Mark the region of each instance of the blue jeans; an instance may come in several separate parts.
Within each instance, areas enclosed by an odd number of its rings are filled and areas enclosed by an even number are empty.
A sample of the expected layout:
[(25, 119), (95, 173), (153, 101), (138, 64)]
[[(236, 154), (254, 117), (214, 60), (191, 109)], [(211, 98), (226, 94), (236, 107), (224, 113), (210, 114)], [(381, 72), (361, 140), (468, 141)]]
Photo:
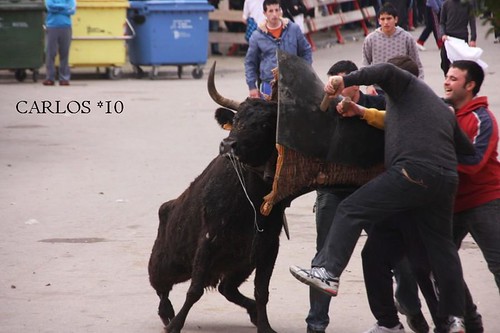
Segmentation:
[(354, 192), (339, 205), (325, 244), (313, 262), (313, 266), (322, 266), (335, 276), (340, 276), (347, 265), (357, 242), (358, 238), (348, 231), (356, 228), (360, 229), (372, 223), (377, 224), (390, 218), (399, 213), (406, 213), (410, 223), (416, 224), (429, 257), (430, 265), (440, 289), (439, 313), (443, 315), (463, 316), (465, 297), (462, 268), (452, 236), (452, 218), (454, 198), (458, 182), (456, 171), (432, 165), (403, 161), (390, 167), (383, 173)]
[(496, 199), (480, 206), (454, 214), (454, 221), (453, 230), (455, 243), (459, 249), (465, 236), (466, 236), (469, 232), (481, 250), (489, 268), (493, 275), (500, 293), (500, 199)]
[[(350, 187), (342, 187), (327, 187), (317, 190), (317, 195), (315, 208), (316, 218), (316, 257), (323, 246), (336, 212), (337, 208), (341, 201), (354, 192), (356, 188)], [(329, 323), (329, 308), (331, 297), (320, 292), (313, 288), (310, 288), (310, 309), (306, 321), (308, 327), (317, 331), (325, 330)], [(351, 231), (359, 236), (361, 231), (355, 228)]]

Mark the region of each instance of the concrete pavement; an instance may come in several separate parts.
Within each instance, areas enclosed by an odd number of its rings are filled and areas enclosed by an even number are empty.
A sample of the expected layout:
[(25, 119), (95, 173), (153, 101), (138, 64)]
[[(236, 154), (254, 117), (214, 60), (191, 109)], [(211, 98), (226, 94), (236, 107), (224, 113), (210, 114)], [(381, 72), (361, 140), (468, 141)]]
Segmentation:
[[(128, 78), (115, 81), (98, 79), (87, 70), (76, 69), (71, 87), (47, 87), (27, 81), (19, 84), (10, 73), (0, 71), (0, 210), (2, 217), (0, 228), (0, 332), (126, 332), (157, 333), (164, 331), (156, 312), (158, 299), (148, 282), (147, 263), (158, 225), (157, 210), (160, 204), (179, 195), (218, 152), (218, 143), (227, 134), (214, 122), (213, 113), (216, 107), (206, 92), (206, 80), (193, 80), (189, 74), (179, 81), (173, 66), (160, 69), (168, 73), (158, 80)], [(287, 213), (291, 234), (291, 241), (283, 238), (270, 289), (269, 315), (271, 324), (276, 331), (290, 333), (305, 333), (305, 319), (308, 309), (308, 289), (288, 273), (289, 264), (307, 265), (312, 257), (315, 245), (315, 228), (312, 210), (315, 194), (308, 194), (294, 201)], [(362, 237), (342, 279), (339, 296), (332, 300), (328, 332), (359, 333), (369, 328), (374, 322), (366, 301), (360, 263), (360, 250), (364, 241)], [(481, 253), (471, 238), (467, 238), (460, 252), (467, 281), (483, 316), (487, 333), (500, 332), (500, 296)], [(256, 332), (245, 312), (227, 301), (215, 291), (208, 291), (190, 312), (183, 332)], [(326, 32), (317, 43), (322, 47), (314, 53), (314, 68), (322, 78), (331, 64), (342, 59), (351, 59), (360, 65), (362, 37), (358, 32), (352, 32), (344, 45), (335, 44)], [(491, 108), (500, 120), (500, 95), (498, 91), (500, 67), (500, 45), (493, 43), (493, 37), (484, 38), (486, 29), (479, 24), (478, 46), (485, 49), (483, 60), (490, 65), (481, 93), (489, 97)], [(218, 68), (216, 80), (219, 91), (228, 97), (243, 100), (247, 94), (241, 57), (215, 57), (208, 60), (207, 67), (216, 59)], [(426, 45), (428, 50), (420, 53), (425, 71), (426, 81), (440, 95), (442, 91), (442, 75), (439, 65), (439, 54), (431, 36)], [(188, 284), (174, 286), (171, 296), (175, 309), (180, 309)], [(247, 296), (254, 293), (250, 280), (240, 288)], [(35, 112), (50, 104), (51, 111), (59, 110), (59, 114)]]

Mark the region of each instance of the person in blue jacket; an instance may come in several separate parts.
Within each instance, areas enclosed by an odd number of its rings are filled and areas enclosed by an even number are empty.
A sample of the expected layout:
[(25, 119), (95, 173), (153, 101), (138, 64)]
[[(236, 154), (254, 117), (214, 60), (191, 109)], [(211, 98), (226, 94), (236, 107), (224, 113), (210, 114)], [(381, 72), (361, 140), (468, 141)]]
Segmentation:
[(46, 78), (42, 84), (48, 86), (53, 86), (55, 83), (56, 72), (55, 67), (55, 60), (57, 53), (59, 56), (59, 85), (66, 86), (70, 84), (69, 52), (72, 36), (72, 27), (71, 16), (76, 12), (76, 0), (45, 0), (47, 12), (45, 23), (46, 27)]
[[(257, 29), (252, 34), (249, 41), (249, 45), (245, 59), (245, 70), (246, 82), (249, 88), (249, 96), (252, 98), (262, 98), (261, 94), (270, 95), (271, 91), (270, 83), (273, 79), (272, 69), (277, 67), (276, 51), (278, 48), (288, 53), (301, 57), (311, 64), (312, 62), (312, 49), (309, 43), (303, 34), (299, 26), (288, 19), (282, 17), (282, 12), (279, 0), (264, 0), (263, 5), (264, 14), (266, 18), (265, 22), (260, 23)], [(258, 88), (258, 81), (260, 81), (260, 92)]]

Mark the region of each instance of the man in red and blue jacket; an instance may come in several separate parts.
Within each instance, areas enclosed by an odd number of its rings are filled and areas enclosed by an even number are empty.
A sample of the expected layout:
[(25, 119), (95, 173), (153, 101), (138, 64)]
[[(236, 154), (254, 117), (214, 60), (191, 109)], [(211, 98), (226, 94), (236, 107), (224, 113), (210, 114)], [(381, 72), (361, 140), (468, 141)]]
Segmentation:
[(498, 159), (498, 144), (499, 138), (498, 125), (493, 114), (488, 108), (488, 101), (486, 96), (477, 96), (484, 78), (484, 71), (478, 64), (472, 61), (463, 60), (453, 62), (446, 76), (444, 86), (446, 100), (453, 106), (459, 125), (475, 146), (475, 154), (468, 156), (460, 156), (458, 168), (459, 176), (459, 185), (456, 196), (454, 220), (454, 235), (456, 244), (460, 245), (465, 236), (470, 233), (480, 248), (491, 272), (493, 273), (497, 286), (500, 292), (500, 163)]

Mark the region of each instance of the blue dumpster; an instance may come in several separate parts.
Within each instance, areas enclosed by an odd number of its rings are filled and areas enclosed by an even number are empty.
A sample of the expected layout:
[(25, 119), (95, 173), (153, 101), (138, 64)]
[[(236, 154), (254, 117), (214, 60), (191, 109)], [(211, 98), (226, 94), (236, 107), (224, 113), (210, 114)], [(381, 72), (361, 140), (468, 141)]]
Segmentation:
[(196, 1), (130, 1), (130, 6), (127, 11), (127, 17), (135, 32), (135, 38), (127, 41), (128, 45), (129, 60), (138, 75), (142, 77), (143, 71), (140, 66), (153, 66), (149, 77), (153, 79), (158, 76), (159, 66), (168, 65), (177, 66), (178, 78), (182, 77), (182, 67), (188, 65), (196, 66), (192, 72), (192, 76), (197, 79), (203, 76), (202, 65), (206, 64), (208, 51), (208, 12), (213, 10), (213, 6), (209, 5), (206, 1), (200, 0)]

